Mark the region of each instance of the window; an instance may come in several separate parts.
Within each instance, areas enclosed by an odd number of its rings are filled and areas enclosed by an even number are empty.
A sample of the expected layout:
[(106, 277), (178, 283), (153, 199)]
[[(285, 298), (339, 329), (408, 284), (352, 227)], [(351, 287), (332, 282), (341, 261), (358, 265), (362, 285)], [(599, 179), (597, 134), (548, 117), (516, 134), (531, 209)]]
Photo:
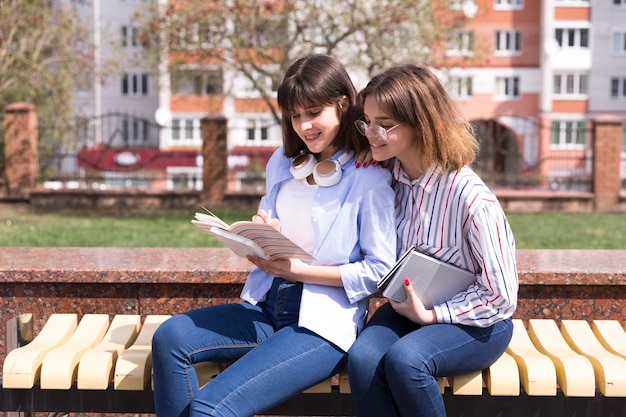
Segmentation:
[(617, 31), (612, 33), (612, 50), (613, 54), (618, 55), (626, 55), (626, 31)]
[(494, 9), (497, 10), (523, 9), (524, 5), (524, 1), (522, 0), (494, 0)]
[(474, 35), (472, 31), (457, 31), (452, 34), (448, 40), (447, 47), (447, 55), (468, 55), (472, 53), (474, 48)]
[(562, 48), (589, 48), (589, 29), (585, 28), (556, 28), (555, 31), (555, 38), (558, 44)]
[(518, 98), (520, 94), (519, 89), (519, 77), (496, 77), (496, 89), (495, 96), (499, 98), (504, 99)]
[(140, 46), (139, 37), (139, 30), (137, 27), (127, 26), (121, 26), (121, 44), (123, 48), (136, 48)]
[(122, 119), (122, 131), (124, 142), (128, 144), (147, 142), (149, 138), (149, 125), (148, 121), (141, 119)]
[(588, 91), (587, 86), (587, 74), (555, 74), (553, 80), (554, 83), (553, 90), (554, 95), (586, 95)]
[[(200, 137), (199, 127), (196, 127), (196, 119), (172, 119), (172, 140), (192, 140)], [(197, 125), (199, 126), (199, 120)]]
[(585, 145), (585, 122), (580, 120), (576, 121), (572, 120), (552, 120), (551, 139), (551, 145), (562, 147), (581, 147)]
[(124, 73), (122, 79), (122, 94), (134, 96), (139, 95), (144, 95), (144, 96), (148, 94), (148, 74), (134, 74)]
[(515, 54), (519, 54), (521, 51), (521, 33), (518, 31), (496, 31), (495, 47), (496, 53)]
[(453, 98), (460, 99), (466, 99), (472, 97), (472, 77), (451, 77), (449, 85), (450, 94)]
[(267, 120), (249, 119), (247, 121), (247, 137), (248, 141), (267, 141), (269, 138), (269, 123)]
[(611, 98), (623, 100), (626, 99), (626, 77), (618, 78), (620, 77), (611, 78), (610, 84), (610, 88)]

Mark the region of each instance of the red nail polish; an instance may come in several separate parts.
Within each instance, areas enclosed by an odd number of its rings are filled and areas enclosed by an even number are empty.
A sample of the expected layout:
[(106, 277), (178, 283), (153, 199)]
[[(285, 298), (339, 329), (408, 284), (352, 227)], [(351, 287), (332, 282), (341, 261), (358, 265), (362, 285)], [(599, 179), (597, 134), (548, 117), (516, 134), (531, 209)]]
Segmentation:
[(357, 169), (358, 168), (360, 167), (360, 163), (356, 162), (358, 163), (355, 163)]
[(405, 279), (404, 282), (405, 286), (409, 286), (410, 284), (410, 283), (409, 279)]
[(367, 167), (368, 164), (367, 163), (363, 163), (363, 166), (364, 168)]

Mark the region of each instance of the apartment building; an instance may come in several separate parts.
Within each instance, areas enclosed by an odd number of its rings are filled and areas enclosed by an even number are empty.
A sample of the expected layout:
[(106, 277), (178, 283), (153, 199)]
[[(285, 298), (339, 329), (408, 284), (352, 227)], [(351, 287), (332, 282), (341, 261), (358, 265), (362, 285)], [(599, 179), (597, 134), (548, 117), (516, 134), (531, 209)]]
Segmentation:
[[(565, 186), (583, 189), (585, 177), (590, 169), (589, 156), (592, 148), (590, 126), (593, 118), (610, 115), (626, 123), (626, 0), (449, 0), (449, 13), (464, 13), (468, 23), (463, 29), (451, 34), (444, 52), (436, 59), (434, 69), (445, 83), (467, 119), (475, 124), (482, 146), (479, 170), (501, 174), (506, 181), (495, 185), (533, 186), (546, 181), (554, 188)], [(200, 120), (208, 114), (220, 114), (228, 120), (229, 165), (233, 177), (229, 181), (233, 190), (242, 189), (243, 178), (257, 175), (271, 153), (281, 142), (280, 128), (265, 103), (240, 74), (225, 72), (222, 67), (208, 65), (180, 71), (176, 68), (160, 73), (160, 79), (146, 78), (140, 67), (129, 67), (126, 75), (101, 89), (99, 102), (95, 93), (94, 115), (108, 110), (129, 108), (162, 125), (157, 144), (152, 143), (155, 154), (187, 155), (177, 161), (171, 157), (167, 166), (162, 166), (164, 182), (152, 182), (151, 187), (178, 188), (200, 188)], [(122, 47), (133, 49), (140, 46), (133, 43), (133, 23), (128, 20), (131, 8), (142, 0), (108, 0), (99, 16), (118, 33)], [(129, 148), (139, 145), (131, 127), (121, 127), (132, 139), (125, 144)], [(128, 166), (137, 158), (148, 157), (124, 148)], [(276, 83), (268, 83), (268, 88), (275, 93)], [(115, 154), (111, 152), (110, 159), (115, 163)], [(623, 146), (626, 153), (626, 132)]]

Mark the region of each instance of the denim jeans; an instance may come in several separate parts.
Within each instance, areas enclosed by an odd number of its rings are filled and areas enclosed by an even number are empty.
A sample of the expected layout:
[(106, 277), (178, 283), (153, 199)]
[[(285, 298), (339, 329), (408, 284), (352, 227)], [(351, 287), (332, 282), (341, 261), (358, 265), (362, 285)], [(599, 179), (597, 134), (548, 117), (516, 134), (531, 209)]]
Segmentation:
[[(155, 407), (158, 416), (166, 417), (189, 416), (252, 416), (274, 406), (338, 372), (345, 364), (345, 352), (314, 333), (297, 326), (298, 315), (302, 286), (276, 278), (266, 301), (255, 306), (245, 302), (212, 306), (173, 316), (158, 328), (153, 338), (152, 351)], [(206, 361), (221, 362), (234, 362), (205, 387), (199, 388), (193, 364)]]
[(441, 417), (446, 415), (443, 399), (435, 377), (459, 375), (488, 367), (503, 353), (511, 339), (513, 328), (511, 319), (506, 319), (486, 328), (449, 324), (435, 324), (422, 327), (401, 316), (387, 303), (377, 310), (349, 351), (348, 368), (353, 404), (358, 417), (400, 416), (405, 417)]

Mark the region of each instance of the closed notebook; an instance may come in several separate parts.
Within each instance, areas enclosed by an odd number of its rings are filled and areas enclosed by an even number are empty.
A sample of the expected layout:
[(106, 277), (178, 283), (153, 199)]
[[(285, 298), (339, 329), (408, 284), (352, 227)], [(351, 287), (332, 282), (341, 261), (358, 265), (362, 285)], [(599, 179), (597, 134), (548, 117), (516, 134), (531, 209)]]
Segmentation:
[(396, 263), (392, 269), (378, 282), (378, 288), (382, 290), (382, 296), (400, 302), (407, 300), (404, 284), (404, 279), (409, 279), (416, 294), (424, 304), (426, 308), (430, 308), (434, 305), (440, 304), (449, 300), (457, 294), (464, 291), (477, 280), (475, 275), (468, 271), (419, 252), (415, 247), (411, 247)]

